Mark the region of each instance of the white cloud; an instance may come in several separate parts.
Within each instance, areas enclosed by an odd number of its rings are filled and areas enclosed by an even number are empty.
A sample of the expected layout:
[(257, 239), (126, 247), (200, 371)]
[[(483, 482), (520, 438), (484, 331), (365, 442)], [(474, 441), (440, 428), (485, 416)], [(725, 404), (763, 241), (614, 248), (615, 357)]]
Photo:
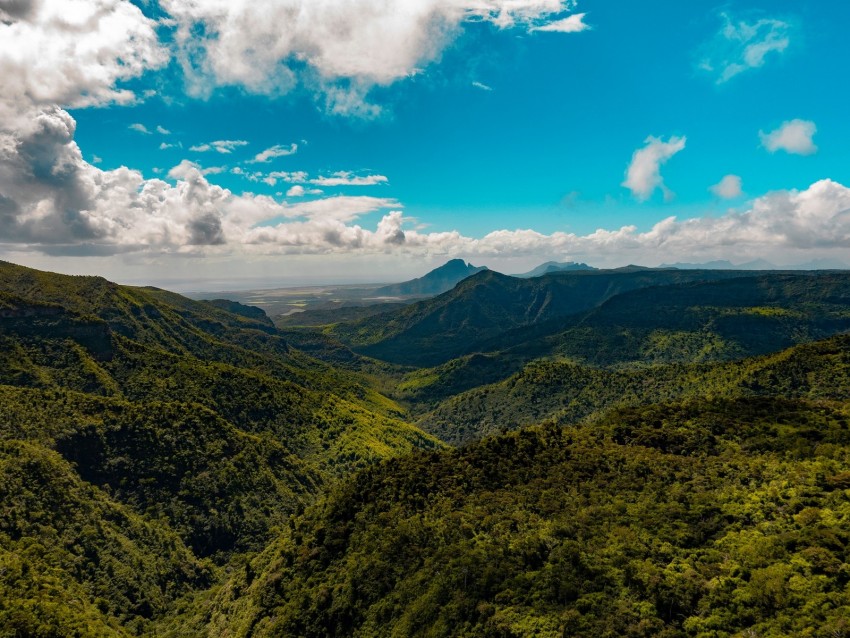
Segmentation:
[[(601, 229), (586, 235), (558, 232), (547, 235), (531, 230), (498, 230), (479, 238), (466, 237), (455, 231), (425, 233), (408, 227), (412, 222), (397, 210), (385, 214), (373, 232), (334, 216), (322, 215), (304, 222), (296, 221), (255, 228), (245, 235), (252, 248), (268, 254), (339, 253), (343, 254), (389, 252), (422, 257), (463, 254), (471, 257), (501, 259), (524, 257), (568, 256), (598, 263), (656, 263), (664, 261), (765, 256), (781, 263), (850, 248), (850, 188), (824, 179), (804, 191), (781, 191), (756, 199), (747, 211), (678, 221), (674, 216), (661, 221), (645, 232), (639, 232), (633, 225), (614, 230)], [(328, 200), (321, 200), (320, 208), (329, 206)]]
[(342, 186), (368, 186), (380, 184), (388, 182), (388, 178), (383, 175), (354, 176), (350, 171), (339, 171), (329, 176), (322, 176), (308, 181), (312, 184), (329, 187)]
[(531, 31), (566, 33), (576, 33), (591, 29), (583, 20), (587, 13), (577, 13), (562, 19), (553, 21), (543, 25), (531, 28)]
[(158, 41), (153, 20), (147, 19), (136, 6), (127, 0), (91, 0), (87, 1), (49, 0), (17, 0), (0, 4), (0, 128), (15, 129), (25, 127), (32, 119), (34, 110), (58, 104), (75, 108), (112, 103), (129, 104), (138, 98), (130, 89), (119, 87), (121, 82), (139, 77), (147, 70), (159, 68), (167, 62), (169, 55)]
[(492, 87), (478, 81), (474, 81), (470, 84), (475, 88), (477, 88), (489, 92), (493, 90)]
[(163, 142), (158, 146), (159, 150), (167, 150), (167, 149), (175, 147), (177, 145), (169, 143)]
[(721, 84), (745, 71), (763, 66), (769, 54), (780, 54), (789, 47), (792, 28), (790, 23), (775, 19), (760, 19), (753, 22), (735, 21), (726, 13), (722, 13), (724, 26), (706, 48), (705, 55), (699, 66), (704, 70), (716, 76), (716, 83)]
[(252, 160), (247, 160), (251, 163), (264, 163), (268, 162), (273, 158), (292, 155), (296, 153), (298, 149), (298, 144), (293, 143), (288, 146), (280, 145), (273, 146), (257, 154)]
[(740, 176), (730, 174), (723, 177), (720, 182), (710, 187), (710, 191), (719, 198), (726, 199), (732, 199), (740, 197), (743, 193), (742, 188), (742, 180)]
[(159, 134), (164, 135), (170, 135), (171, 131), (167, 129), (160, 125), (157, 125), (156, 130)]
[(808, 155), (814, 154), (818, 150), (812, 139), (817, 130), (815, 122), (799, 119), (783, 122), (779, 128), (768, 133), (760, 132), (760, 138), (763, 146), (772, 153), (781, 150), (791, 154)]
[(249, 142), (242, 140), (218, 140), (213, 142), (192, 146), (188, 149), (193, 152), (204, 152), (215, 151), (224, 154), (228, 154), (238, 147), (246, 146)]
[(257, 172), (252, 174), (248, 174), (243, 171), (239, 173), (246, 176), (253, 181), (264, 181), (273, 187), (279, 180), (289, 183), (306, 183), (308, 180), (308, 174), (303, 171), (295, 171), (291, 172), (283, 171), (272, 171), (267, 175)]
[(132, 130), (146, 135), (150, 135), (151, 131), (146, 128), (143, 124), (139, 123), (130, 124), (128, 128)]
[(190, 3), (179, 0), (162, 0), (161, 5), (174, 18), (176, 55), (183, 68), (191, 95), (207, 95), (217, 86), (238, 85), (253, 93), (281, 95), (301, 84), (321, 96), (328, 112), (374, 118), (381, 108), (368, 102), (367, 95), (373, 86), (385, 86), (417, 74), (430, 63), (438, 60), (448, 45), (461, 33), (466, 22), (487, 22), (499, 29), (566, 31), (581, 30), (581, 14), (564, 17), (575, 5), (575, 0), (427, 0), (384, 2), (369, 0), (269, 0), (259, 3), (248, 0), (196, 0)]
[(92, 164), (100, 164), (104, 161), (103, 160), (100, 156), (96, 155), (92, 155)]
[(626, 172), (626, 178), (622, 185), (630, 190), (635, 198), (641, 201), (647, 200), (658, 187), (664, 191), (665, 198), (669, 198), (670, 193), (664, 185), (660, 172), (660, 167), (674, 155), (685, 148), (686, 137), (671, 136), (667, 142), (650, 135), (645, 141), (645, 146), (635, 151), (630, 164)]
[(286, 197), (302, 197), (306, 195), (319, 195), (324, 193), (321, 189), (306, 189), (300, 185), (295, 185), (291, 187), (286, 191)]
[[(126, 168), (104, 171), (84, 161), (73, 137), (76, 123), (66, 111), (55, 109), (41, 113), (29, 131), (0, 135), (0, 235), (5, 245), (55, 255), (99, 255), (133, 252), (143, 254), (202, 254), (229, 255), (338, 254), (343, 255), (388, 253), (429, 257), (461, 254), (494, 259), (568, 257), (599, 263), (692, 261), (719, 258), (766, 258), (781, 263), (827, 256), (850, 249), (850, 188), (825, 179), (802, 191), (780, 191), (755, 199), (746, 211), (681, 220), (670, 216), (642, 233), (632, 226), (580, 235), (562, 232), (543, 234), (530, 229), (498, 230), (479, 238), (465, 236), (456, 231), (428, 232), (401, 212), (402, 204), (393, 198), (336, 196), (295, 203), (281, 203), (266, 195), (237, 194), (209, 182), (200, 166), (185, 160), (167, 172), (173, 184), (159, 179), (144, 179), (140, 172)], [(380, 221), (371, 230), (357, 223), (363, 216), (383, 211)]]

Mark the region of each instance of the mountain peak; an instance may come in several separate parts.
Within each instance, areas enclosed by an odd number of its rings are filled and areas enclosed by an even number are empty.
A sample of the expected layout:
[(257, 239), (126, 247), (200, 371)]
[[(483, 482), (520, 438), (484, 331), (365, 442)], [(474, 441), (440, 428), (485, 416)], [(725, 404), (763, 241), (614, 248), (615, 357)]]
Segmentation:
[(377, 295), (386, 296), (427, 296), (440, 294), (451, 289), (462, 280), (481, 271), (488, 270), (486, 266), (477, 267), (459, 258), (450, 260), (419, 278), (396, 284), (381, 287), (375, 291)]
[(589, 271), (597, 269), (585, 263), (581, 263), (572, 261), (562, 262), (548, 261), (525, 273), (513, 275), (514, 277), (525, 278), (531, 278), (540, 276), (554, 272), (579, 271)]

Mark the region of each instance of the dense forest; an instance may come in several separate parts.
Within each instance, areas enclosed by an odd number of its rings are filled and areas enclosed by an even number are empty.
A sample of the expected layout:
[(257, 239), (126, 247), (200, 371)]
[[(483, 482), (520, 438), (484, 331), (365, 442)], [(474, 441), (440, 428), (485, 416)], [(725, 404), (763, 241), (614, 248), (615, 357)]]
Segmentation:
[(850, 636), (850, 273), (647, 270), (569, 270), (526, 279), (479, 271), (444, 293), (415, 303), (273, 319), (261, 310), (226, 300), (194, 301), (160, 289), (121, 286), (97, 277), (63, 276), (0, 263), (0, 637), (121, 636), (588, 636)]

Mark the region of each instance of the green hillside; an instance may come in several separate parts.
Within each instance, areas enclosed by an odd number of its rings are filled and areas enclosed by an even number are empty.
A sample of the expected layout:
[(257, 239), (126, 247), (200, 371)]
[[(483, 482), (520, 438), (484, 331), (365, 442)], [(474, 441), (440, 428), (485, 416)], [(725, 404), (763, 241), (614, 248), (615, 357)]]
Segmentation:
[(520, 279), (489, 271), (481, 272), (464, 280), (449, 292), (404, 308), (350, 323), (336, 324), (330, 328), (331, 333), (359, 353), (403, 365), (432, 366), (481, 349), (478, 345), (511, 329), (537, 324), (558, 317), (576, 314), (590, 309), (619, 293), (655, 285), (733, 278), (741, 274), (733, 271), (628, 270), (624, 271), (591, 271), (559, 272), (531, 279)]
[(515, 374), (501, 381), (462, 392), (440, 403), (416, 422), (420, 427), (453, 444), (459, 444), (504, 430), (547, 421), (565, 424), (582, 420), (610, 408), (703, 397), (733, 397), (769, 396), (850, 401), (850, 336), (842, 335), (825, 340), (801, 345), (772, 355), (714, 364), (675, 364), (623, 370), (592, 367), (562, 360), (541, 360), (528, 364)]
[(298, 519), (276, 543), (228, 582), (215, 600), (216, 611), (208, 617), (216, 632), (234, 636), (700, 636), (836, 636), (850, 630), (850, 470), (850, 436), (847, 407), (785, 400), (741, 399), (669, 404), (616, 413), (590, 427), (576, 429), (551, 426), (491, 438), (459, 450), (391, 460), (360, 473)]
[(197, 559), (168, 525), (118, 502), (109, 492), (83, 481), (69, 462), (42, 445), (18, 440), (0, 441), (0, 502), (4, 503), (0, 525), (0, 636), (132, 636), (147, 628), (150, 619), (167, 611), (177, 598), (193, 590), (210, 586), (215, 574), (211, 566)]
[(163, 290), (120, 286), (96, 277), (68, 277), (0, 264), (0, 637), (497, 636), (839, 636), (850, 632), (850, 335), (850, 276), (840, 273), (712, 273), (642, 270), (557, 273), (527, 281), (480, 272), (438, 298), (335, 326), (278, 330), (260, 309), (224, 300), (197, 302)]
[[(260, 310), (227, 302), (195, 302), (162, 290), (124, 287), (95, 277), (67, 277), (0, 263), (0, 461), (8, 475), (2, 501), (9, 504), (0, 518), (0, 547), (9, 570), (0, 608), (18, 635), (120, 635), (139, 633), (151, 619), (164, 615), (177, 600), (214, 583), (214, 564), (223, 566), (240, 554), (262, 549), (289, 517), (314, 500), (325, 486), (374, 461), (420, 448), (435, 449), (442, 444), (402, 419), (403, 409), (380, 393), (368, 378), (333, 368), (290, 347)], [(188, 569), (201, 575), (183, 576)]]

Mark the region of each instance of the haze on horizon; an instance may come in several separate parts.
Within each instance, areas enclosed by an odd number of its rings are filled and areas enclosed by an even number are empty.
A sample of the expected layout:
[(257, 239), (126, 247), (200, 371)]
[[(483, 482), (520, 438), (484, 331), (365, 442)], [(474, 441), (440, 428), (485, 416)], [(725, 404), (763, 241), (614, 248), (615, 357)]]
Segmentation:
[(412, 0), (405, 2), (275, 0), (265, 3), (167, 0), (0, 1), (0, 259), (59, 272), (97, 274), (127, 282), (226, 281), (301, 283), (401, 281), (456, 257), (506, 273), (526, 271), (544, 261), (583, 261), (599, 267), (721, 260), (740, 263), (763, 258), (779, 266), (815, 262), (844, 262), (850, 242), (850, 172), (846, 159), (850, 136), (845, 110), (849, 89), (839, 78), (850, 51), (842, 26), (850, 19), (850, 5), (806, 2), (613, 2), (602, 0)]

